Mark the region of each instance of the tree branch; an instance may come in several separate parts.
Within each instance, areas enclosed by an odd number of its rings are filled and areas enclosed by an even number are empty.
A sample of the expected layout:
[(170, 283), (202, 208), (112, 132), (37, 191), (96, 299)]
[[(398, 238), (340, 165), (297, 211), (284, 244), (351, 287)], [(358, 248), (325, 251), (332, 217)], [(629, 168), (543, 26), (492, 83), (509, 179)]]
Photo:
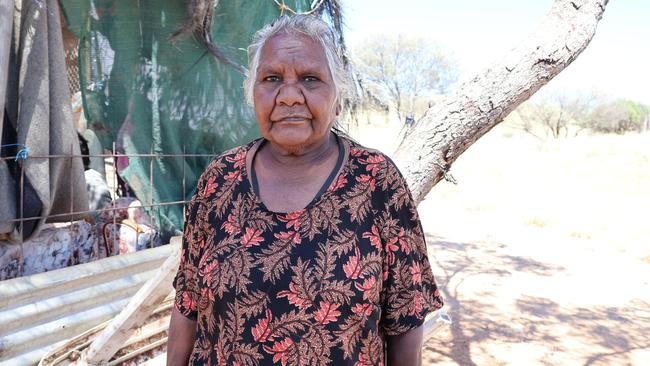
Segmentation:
[(395, 160), (405, 175), (415, 199), (419, 203), (435, 184), (444, 177), (443, 167), (448, 168), (467, 148), (505, 118), (508, 114), (569, 65), (587, 46), (593, 37), (608, 0), (556, 0), (549, 14), (535, 32), (520, 45), (508, 53), (504, 59), (462, 85), (457, 91), (428, 110), (425, 116), (412, 127), (418, 133), (407, 133), (401, 142), (395, 156)]

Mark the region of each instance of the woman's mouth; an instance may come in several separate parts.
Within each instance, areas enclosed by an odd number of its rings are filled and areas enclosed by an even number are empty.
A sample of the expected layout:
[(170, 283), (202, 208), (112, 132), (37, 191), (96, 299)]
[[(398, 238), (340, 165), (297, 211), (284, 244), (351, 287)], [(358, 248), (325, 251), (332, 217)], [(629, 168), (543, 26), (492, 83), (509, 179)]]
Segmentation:
[(287, 123), (296, 122), (302, 122), (310, 119), (309, 117), (303, 116), (289, 116), (281, 118), (274, 120), (271, 121), (275, 123), (282, 122), (289, 122)]

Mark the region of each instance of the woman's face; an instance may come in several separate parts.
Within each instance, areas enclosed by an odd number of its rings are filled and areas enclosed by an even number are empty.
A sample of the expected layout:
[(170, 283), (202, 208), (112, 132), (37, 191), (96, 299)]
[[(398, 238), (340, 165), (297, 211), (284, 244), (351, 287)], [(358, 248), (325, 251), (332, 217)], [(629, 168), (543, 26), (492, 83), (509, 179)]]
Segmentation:
[(299, 34), (279, 34), (269, 39), (261, 50), (259, 66), (253, 94), (255, 113), (262, 136), (271, 142), (292, 153), (298, 153), (325, 140), (332, 125), (339, 111), (339, 103), (324, 52), (320, 45), (307, 36)]

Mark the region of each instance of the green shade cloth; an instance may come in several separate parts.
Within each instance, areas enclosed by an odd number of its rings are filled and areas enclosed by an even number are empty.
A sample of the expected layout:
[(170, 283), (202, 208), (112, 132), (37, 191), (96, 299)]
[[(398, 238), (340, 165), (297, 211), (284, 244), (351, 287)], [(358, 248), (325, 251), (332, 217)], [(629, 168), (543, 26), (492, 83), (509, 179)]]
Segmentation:
[[(218, 61), (189, 34), (172, 43), (169, 38), (186, 20), (185, 0), (61, 0), (68, 26), (80, 39), (79, 59), (80, 83), (88, 126), (96, 133), (105, 149), (111, 149), (114, 141), (119, 152), (127, 154), (203, 154), (216, 154), (251, 140), (259, 134), (252, 109), (245, 102), (242, 84), (244, 76), (231, 67)], [(119, 175), (129, 184), (143, 204), (171, 202), (190, 198), (199, 176), (211, 157), (161, 157), (153, 159), (146, 157), (130, 157), (118, 160)], [(273, 0), (219, 1), (214, 14), (213, 39), (231, 58), (242, 65), (246, 65), (246, 49), (255, 31), (279, 16), (281, 11)], [(163, 233), (163, 240), (182, 229), (183, 205), (158, 206), (148, 210)], [(284, 2), (297, 11), (309, 10), (310, 1), (296, 0)], [(151, 172), (153, 176), (153, 189), (149, 189)]]

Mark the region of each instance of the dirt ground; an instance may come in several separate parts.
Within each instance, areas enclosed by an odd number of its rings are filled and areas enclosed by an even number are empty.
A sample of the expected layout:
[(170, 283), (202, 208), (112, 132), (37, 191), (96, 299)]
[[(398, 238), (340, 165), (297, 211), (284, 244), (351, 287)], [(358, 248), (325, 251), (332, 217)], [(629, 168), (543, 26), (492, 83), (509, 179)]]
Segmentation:
[(430, 255), (438, 283), (445, 297), (447, 311), (454, 323), (425, 344), (424, 365), (650, 365), (650, 265), (626, 253), (624, 247), (615, 245), (605, 249), (588, 240), (557, 238), (536, 228), (520, 236), (500, 240), (485, 238), (454, 240), (428, 235)]
[[(428, 241), (430, 262), (454, 324), (437, 334), (425, 344), (424, 365), (650, 365), (650, 134), (619, 136), (590, 136), (542, 142), (499, 126), (469, 149), (452, 167), (452, 173), (460, 184), (439, 183), (418, 207)], [(390, 136), (383, 140), (376, 138), (390, 129), (374, 129), (373, 138), (380, 149), (390, 149)]]

